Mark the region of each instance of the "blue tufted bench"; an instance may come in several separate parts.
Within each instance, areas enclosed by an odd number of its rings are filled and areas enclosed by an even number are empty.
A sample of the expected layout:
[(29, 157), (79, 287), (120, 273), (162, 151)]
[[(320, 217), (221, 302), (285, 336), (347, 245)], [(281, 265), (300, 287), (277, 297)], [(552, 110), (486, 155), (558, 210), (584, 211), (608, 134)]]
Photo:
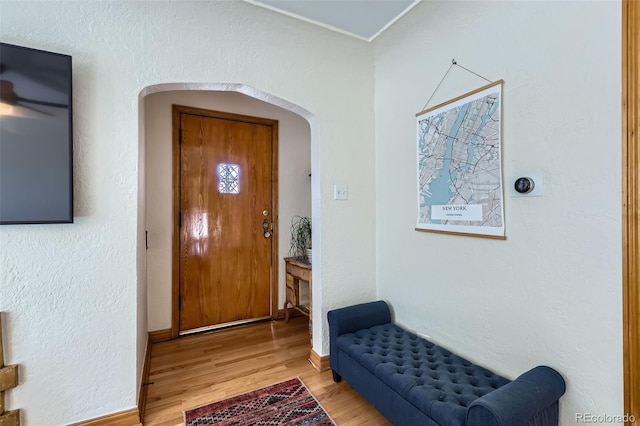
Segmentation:
[(473, 426), (547, 426), (558, 424), (558, 401), (565, 391), (565, 383), (561, 375), (549, 367), (538, 366), (511, 381), (450, 352), (392, 323), (389, 308), (385, 302), (378, 301), (330, 311), (328, 317), (330, 332), (330, 363), (336, 382), (343, 378), (394, 424), (400, 426), (422, 425)]

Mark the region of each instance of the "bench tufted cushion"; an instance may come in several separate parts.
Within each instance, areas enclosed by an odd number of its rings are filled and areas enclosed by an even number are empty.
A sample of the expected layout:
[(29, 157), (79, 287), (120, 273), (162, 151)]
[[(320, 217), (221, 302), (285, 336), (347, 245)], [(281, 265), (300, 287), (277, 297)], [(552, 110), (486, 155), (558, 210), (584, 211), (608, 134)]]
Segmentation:
[(478, 398), (510, 382), (506, 379), (472, 363), (428, 341), (393, 324), (389, 323), (342, 335), (337, 340), (338, 348), (349, 355), (388, 386), (439, 424), (444, 425), (464, 425), (467, 407)]

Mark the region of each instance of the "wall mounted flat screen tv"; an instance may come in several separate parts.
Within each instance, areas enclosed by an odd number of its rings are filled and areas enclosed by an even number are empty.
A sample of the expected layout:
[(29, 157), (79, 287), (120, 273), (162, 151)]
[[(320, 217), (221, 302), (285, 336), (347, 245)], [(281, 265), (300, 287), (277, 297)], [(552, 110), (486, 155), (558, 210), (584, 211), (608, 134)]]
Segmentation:
[(72, 61), (71, 56), (7, 44), (0, 42), (0, 224), (73, 223), (73, 152), (72, 129)]

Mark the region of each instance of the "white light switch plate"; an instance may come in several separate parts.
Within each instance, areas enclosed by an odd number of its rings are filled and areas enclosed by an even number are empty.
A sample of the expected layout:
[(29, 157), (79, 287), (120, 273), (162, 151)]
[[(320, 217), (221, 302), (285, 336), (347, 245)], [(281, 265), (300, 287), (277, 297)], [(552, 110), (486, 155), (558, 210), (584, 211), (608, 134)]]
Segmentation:
[(337, 200), (347, 200), (348, 198), (348, 186), (343, 184), (338, 184), (334, 185), (334, 199)]

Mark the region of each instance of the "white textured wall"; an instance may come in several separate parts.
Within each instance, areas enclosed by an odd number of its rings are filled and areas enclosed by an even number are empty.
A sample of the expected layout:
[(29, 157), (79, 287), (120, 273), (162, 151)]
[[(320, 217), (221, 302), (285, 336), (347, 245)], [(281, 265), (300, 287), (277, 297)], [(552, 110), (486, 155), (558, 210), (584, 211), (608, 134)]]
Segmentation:
[[(144, 255), (139, 253), (144, 202), (137, 199), (145, 190), (139, 188), (139, 92), (158, 83), (186, 82), (241, 83), (279, 97), (310, 111), (313, 188), (317, 195), (312, 202), (313, 218), (324, 222), (314, 228), (314, 265), (315, 297), (314, 346), (319, 353), (328, 353), (325, 311), (332, 307), (375, 297), (373, 81), (371, 48), (368, 44), (303, 23), (239, 1), (195, 2), (94, 2), (1, 2), (0, 37), (4, 42), (72, 54), (74, 63), (75, 225), (7, 226), (0, 228), (1, 258), (0, 310), (8, 312), (5, 333), (7, 362), (21, 364), (21, 385), (8, 393), (7, 407), (24, 409), (23, 423), (29, 426), (49, 426), (75, 422), (135, 407), (144, 340), (145, 284), (137, 281), (144, 276)], [(351, 200), (339, 203), (330, 199), (334, 182), (349, 184)]]
[[(565, 375), (568, 391), (561, 401), (561, 424), (576, 425), (575, 412), (623, 414), (621, 282), (621, 56), (621, 13), (620, 2), (423, 2), (374, 42), (375, 56), (377, 275), (379, 297), (392, 303), (397, 320), (461, 354), (511, 378), (538, 364), (550, 365)], [(424, 105), (454, 58), (462, 65), (490, 79), (504, 79), (503, 104), (503, 170), (505, 177), (535, 171), (543, 173), (546, 193), (540, 198), (505, 198), (506, 242), (413, 231), (416, 221), (416, 178), (415, 115)], [(487, 83), (455, 67), (435, 96), (431, 106)]]
[(290, 244), (290, 223), (294, 215), (311, 216), (311, 177), (310, 130), (308, 122), (300, 116), (284, 109), (236, 92), (198, 91), (170, 91), (151, 94), (145, 98), (147, 153), (147, 171), (149, 250), (148, 268), (149, 272), (149, 330), (171, 329), (172, 245), (172, 195), (172, 104), (195, 107), (278, 120), (278, 141), (279, 161), (278, 184), (279, 220), (277, 225), (279, 253), (277, 253), (279, 277), (279, 292), (278, 307), (283, 308), (285, 292), (285, 270), (284, 257), (288, 255)]

